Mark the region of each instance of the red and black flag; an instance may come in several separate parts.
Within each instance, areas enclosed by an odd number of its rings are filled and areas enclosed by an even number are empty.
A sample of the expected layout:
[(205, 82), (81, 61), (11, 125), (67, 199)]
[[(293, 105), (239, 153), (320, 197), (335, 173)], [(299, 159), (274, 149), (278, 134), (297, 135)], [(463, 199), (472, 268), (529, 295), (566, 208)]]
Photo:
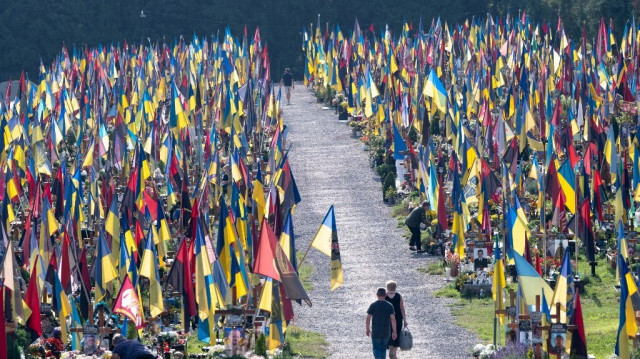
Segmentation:
[(594, 196), (594, 200), (593, 204), (594, 208), (594, 212), (597, 213), (598, 219), (601, 223), (604, 221), (602, 210), (603, 203), (606, 203), (607, 199), (606, 191), (601, 178), (600, 173), (597, 169), (594, 169), (593, 182)]
[(574, 314), (572, 320), (571, 320), (576, 329), (572, 331), (571, 346), (571, 350), (570, 350), (572, 357), (581, 358), (587, 358), (587, 351), (585, 330), (579, 294), (579, 290), (576, 290), (575, 302), (574, 309)]
[(52, 194), (56, 196), (54, 211), (55, 217), (58, 221), (62, 217), (64, 210), (64, 184), (63, 173), (62, 169), (64, 165), (64, 161), (63, 164), (59, 166), (53, 184), (53, 192)]
[(519, 148), (518, 144), (517, 137), (514, 137), (507, 148), (503, 157), (504, 162), (509, 166), (509, 171), (512, 176), (516, 176), (517, 169), (517, 165), (519, 158)]
[(80, 306), (80, 313), (85, 320), (89, 320), (89, 310), (91, 303), (91, 299), (89, 291), (90, 285), (90, 277), (86, 254), (86, 245), (82, 251), (80, 256), (79, 263), (77, 269), (79, 270), (81, 287), (80, 292), (80, 298), (79, 302)]
[(499, 179), (498, 179), (485, 160), (481, 160), (481, 188), (484, 195), (484, 199), (485, 203), (495, 194), (498, 188), (502, 186)]
[(579, 220), (578, 227), (578, 235), (584, 244), (585, 248), (586, 257), (590, 262), (595, 261), (595, 245), (594, 240), (593, 227), (591, 219), (591, 213), (588, 199), (585, 199), (580, 207), (580, 212), (578, 216)]
[(546, 194), (551, 197), (552, 203), (556, 203), (558, 194), (560, 191), (560, 187), (559, 183), (554, 159), (552, 158), (550, 162), (546, 179), (545, 188)]
[(129, 210), (128, 214), (130, 217), (133, 213), (135, 207), (136, 197), (136, 190), (138, 179), (139, 171), (137, 168), (132, 171), (126, 188), (123, 197), (121, 208), (121, 212), (124, 212), (124, 210)]
[(182, 295), (183, 302), (184, 318), (183, 324), (185, 325), (185, 330), (188, 330), (188, 326), (190, 322), (189, 318), (196, 315), (196, 305), (194, 295), (194, 290), (192, 278), (192, 273), (190, 259), (191, 258), (187, 241), (185, 236), (181, 242), (173, 264), (169, 272), (166, 283), (170, 284), (174, 289)]

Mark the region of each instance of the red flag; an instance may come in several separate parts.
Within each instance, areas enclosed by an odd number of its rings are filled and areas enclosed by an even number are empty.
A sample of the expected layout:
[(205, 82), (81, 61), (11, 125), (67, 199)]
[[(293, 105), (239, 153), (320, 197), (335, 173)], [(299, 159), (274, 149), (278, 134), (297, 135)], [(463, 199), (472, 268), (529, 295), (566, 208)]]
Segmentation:
[(600, 173), (597, 169), (594, 169), (594, 175), (593, 179), (594, 183), (593, 187), (595, 200), (596, 204), (596, 212), (598, 216), (599, 221), (602, 222), (604, 221), (603, 217), (602, 208), (603, 203), (607, 201), (606, 193), (604, 189)]
[(543, 275), (542, 269), (541, 266), (541, 260), (539, 256), (539, 253), (536, 253), (536, 266), (535, 268), (537, 273), (541, 276)]
[[(25, 298), (25, 302), (32, 312), (26, 324), (27, 327), (37, 332), (40, 337), (42, 333), (40, 311), (40, 302), (38, 286), (37, 281), (37, 262), (33, 267), (26, 294)], [(39, 259), (37, 254), (34, 261), (36, 261)]]
[(565, 213), (564, 209), (566, 201), (566, 197), (562, 191), (560, 191), (557, 198), (552, 219), (551, 224), (558, 227), (559, 231), (564, 232), (566, 226), (565, 217)]
[(524, 257), (530, 265), (531, 264), (533, 263), (532, 260), (530, 251), (530, 247), (527, 234), (525, 231), (525, 248)]
[(153, 221), (157, 221), (158, 203), (150, 194), (145, 191), (144, 192), (144, 197), (145, 203), (149, 211), (151, 217)]
[(277, 243), (277, 239), (273, 231), (264, 218), (262, 223), (260, 237), (257, 246), (257, 255), (254, 264), (253, 273), (263, 275), (271, 278), (277, 281), (281, 281), (280, 276), (275, 266), (275, 262), (274, 249)]
[(134, 237), (136, 245), (137, 248), (141, 248), (141, 245), (142, 241), (145, 237), (143, 230), (141, 226), (140, 221), (136, 221), (135, 232), (135, 237)]
[(142, 307), (136, 292), (128, 276), (125, 276), (114, 306), (113, 311), (115, 313), (122, 314), (133, 321), (135, 324), (136, 329), (144, 328), (144, 319)]

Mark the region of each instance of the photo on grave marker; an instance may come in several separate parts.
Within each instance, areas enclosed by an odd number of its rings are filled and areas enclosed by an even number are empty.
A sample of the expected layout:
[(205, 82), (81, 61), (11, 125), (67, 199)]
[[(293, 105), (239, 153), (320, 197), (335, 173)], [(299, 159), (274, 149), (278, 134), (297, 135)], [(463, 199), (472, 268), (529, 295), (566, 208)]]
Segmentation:
[(551, 347), (549, 350), (551, 354), (561, 354), (565, 352), (566, 338), (566, 324), (557, 323), (559, 324), (552, 324), (550, 329)]
[(235, 355), (244, 353), (246, 351), (245, 344), (245, 335), (243, 327), (228, 327), (224, 329), (224, 339), (225, 353), (228, 355)]
[(482, 247), (478, 248), (477, 246), (475, 249), (474, 247), (474, 270), (477, 271), (487, 269), (490, 263), (489, 257), (488, 259), (487, 257), (487, 252), (486, 248)]
[(542, 343), (542, 323), (541, 321), (542, 317), (542, 313), (540, 312), (532, 312), (531, 315), (531, 329), (532, 333), (531, 342), (533, 344), (538, 344)]
[(569, 248), (569, 240), (564, 238), (560, 238), (558, 239), (550, 239), (548, 242), (548, 249), (549, 253), (548, 254), (558, 259), (562, 260), (564, 256), (565, 251)]
[(518, 325), (519, 329), (519, 340), (520, 344), (527, 346), (531, 345), (532, 339), (532, 335), (531, 328), (532, 330), (531, 321), (529, 320), (520, 320)]

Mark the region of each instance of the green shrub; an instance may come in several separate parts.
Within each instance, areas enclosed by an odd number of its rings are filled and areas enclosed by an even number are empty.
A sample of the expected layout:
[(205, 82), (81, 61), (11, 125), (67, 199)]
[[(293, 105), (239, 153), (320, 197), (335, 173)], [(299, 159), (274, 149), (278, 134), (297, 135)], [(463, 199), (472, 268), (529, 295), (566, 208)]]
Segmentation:
[(327, 94), (326, 88), (322, 87), (318, 87), (318, 88), (315, 92), (316, 97), (318, 102), (322, 102), (324, 101)]
[(396, 178), (395, 173), (391, 172), (388, 172), (384, 179), (383, 186), (383, 192), (386, 194), (388, 188), (393, 187), (395, 190), (395, 182)]
[(380, 165), (376, 167), (376, 171), (377, 173), (381, 178), (382, 179), (386, 178), (386, 176), (389, 171), (389, 167), (388, 165), (383, 163), (383, 164)]
[(257, 355), (262, 356), (266, 358), (267, 357), (267, 353), (266, 338), (264, 334), (260, 334), (256, 341), (254, 352)]
[(394, 185), (390, 187), (388, 187), (385, 192), (385, 198), (389, 201), (394, 202), (397, 195), (397, 191)]

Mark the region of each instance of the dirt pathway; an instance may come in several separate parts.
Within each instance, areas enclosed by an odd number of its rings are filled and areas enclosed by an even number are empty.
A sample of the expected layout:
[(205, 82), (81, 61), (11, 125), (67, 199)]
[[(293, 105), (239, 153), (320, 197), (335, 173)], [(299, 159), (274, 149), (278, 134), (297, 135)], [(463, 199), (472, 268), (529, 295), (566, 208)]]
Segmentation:
[(371, 340), (365, 336), (365, 320), (367, 307), (375, 300), (375, 289), (393, 278), (398, 284), (398, 292), (404, 296), (408, 323), (414, 338), (414, 350), (399, 353), (399, 358), (468, 358), (471, 347), (478, 342), (475, 336), (454, 324), (447, 304), (452, 301), (434, 297), (431, 293), (444, 285), (442, 277), (430, 276), (416, 271), (436, 259), (411, 253), (403, 236), (405, 228), (397, 228), (396, 221), (390, 215), (390, 208), (382, 203), (381, 185), (375, 172), (369, 168), (368, 152), (363, 151), (359, 141), (350, 137), (350, 130), (343, 122), (339, 122), (333, 110), (322, 109), (311, 92), (300, 84), (292, 94), (292, 105), (284, 105), (285, 123), (290, 126), (289, 140), (291, 165), (303, 200), (294, 213), (294, 226), (297, 250), (304, 252), (328, 209), (333, 204), (335, 208), (345, 285), (332, 293), (329, 289), (330, 259), (312, 248), (306, 261), (317, 268), (312, 279), (314, 290), (310, 293), (314, 308), (295, 307), (296, 324), (306, 329), (324, 333), (330, 345), (331, 358), (371, 358)]

